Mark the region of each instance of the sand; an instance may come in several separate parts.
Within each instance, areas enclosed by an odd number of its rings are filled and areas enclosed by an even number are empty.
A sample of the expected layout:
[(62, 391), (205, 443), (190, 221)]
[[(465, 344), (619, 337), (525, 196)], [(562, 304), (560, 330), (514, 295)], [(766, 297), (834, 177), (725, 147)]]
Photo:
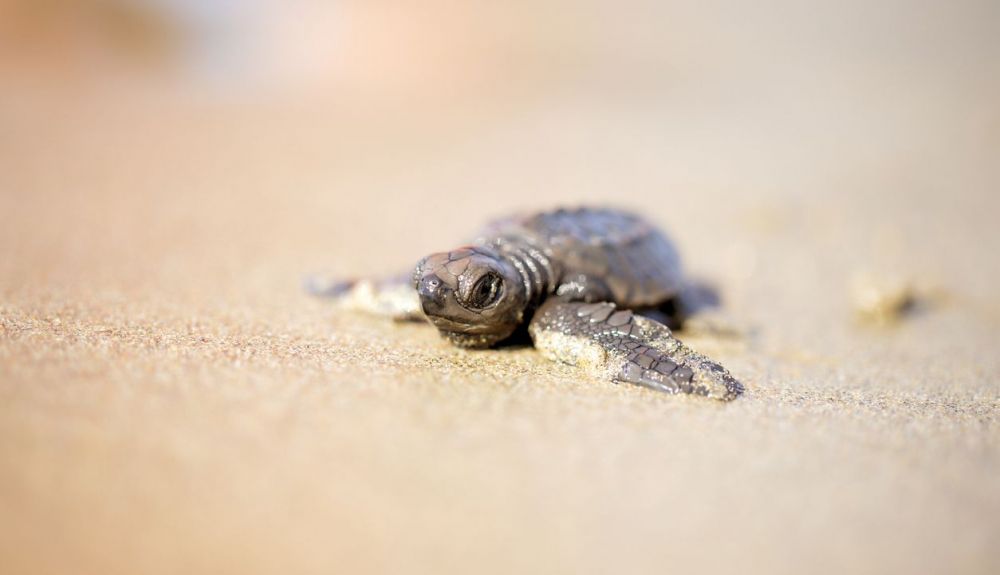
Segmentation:
[[(903, 50), (862, 66), (856, 53), (823, 61), (827, 88), (810, 83), (815, 70), (789, 59), (756, 68), (788, 83), (759, 92), (730, 90), (748, 80), (681, 68), (678, 84), (641, 84), (635, 68), (505, 86), (486, 85), (379, 99), (322, 87), (303, 97), (252, 98), (90, 84), (22, 85), (4, 91), (0, 140), (0, 570), (4, 573), (572, 573), (645, 572), (846, 573), (995, 573), (1000, 571), (1000, 379), (997, 233), (1000, 82), (983, 67), (997, 61), (996, 38), (983, 33), (928, 64), (909, 36)], [(747, 386), (745, 396), (729, 404), (673, 397), (590, 379), (522, 347), (472, 353), (450, 347), (430, 328), (338, 312), (302, 293), (299, 282), (311, 272), (356, 276), (396, 273), (427, 253), (459, 244), (485, 218), (513, 210), (597, 203), (636, 208), (670, 231), (692, 276), (718, 290), (722, 305), (681, 334), (690, 345), (720, 361)], [(868, 323), (854, 309), (857, 283), (905, 285), (915, 305), (888, 325)], [(922, 61), (922, 72), (892, 76), (901, 63)]]

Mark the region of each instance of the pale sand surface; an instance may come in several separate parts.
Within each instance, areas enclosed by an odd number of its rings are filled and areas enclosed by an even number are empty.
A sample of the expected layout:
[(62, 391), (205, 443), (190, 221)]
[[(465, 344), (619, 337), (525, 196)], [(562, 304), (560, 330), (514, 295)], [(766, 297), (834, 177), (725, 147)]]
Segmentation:
[[(501, 573), (526, 572), (1000, 573), (1000, 314), (997, 215), (1000, 211), (1000, 117), (995, 36), (990, 51), (947, 52), (924, 73), (891, 78), (895, 59), (861, 67), (853, 56), (831, 64), (833, 82), (813, 84), (810, 69), (754, 69), (788, 81), (787, 91), (740, 91), (702, 81), (697, 91), (622, 83), (606, 70), (538, 92), (490, 85), (453, 97), (365, 101), (364, 94), (245, 104), (96, 88), (4, 91), (0, 140), (0, 573)], [(641, 210), (676, 238), (692, 275), (719, 288), (725, 317), (741, 334), (690, 333), (687, 342), (725, 364), (747, 386), (746, 396), (727, 405), (590, 380), (525, 348), (470, 353), (447, 346), (431, 328), (342, 314), (303, 295), (298, 282), (311, 271), (358, 275), (399, 272), (425, 253), (459, 244), (484, 218), (516, 209), (605, 202)], [(910, 281), (920, 298), (918, 309), (893, 327), (863, 326), (853, 316), (850, 285), (861, 274)]]

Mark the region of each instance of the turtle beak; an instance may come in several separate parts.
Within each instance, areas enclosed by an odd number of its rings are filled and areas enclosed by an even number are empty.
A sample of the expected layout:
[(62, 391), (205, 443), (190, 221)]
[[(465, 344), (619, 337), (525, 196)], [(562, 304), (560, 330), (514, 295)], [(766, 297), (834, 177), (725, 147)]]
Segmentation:
[(436, 275), (432, 273), (420, 279), (417, 286), (417, 290), (423, 308), (426, 313), (433, 313), (440, 310), (444, 307), (447, 290), (443, 287), (443, 283)]

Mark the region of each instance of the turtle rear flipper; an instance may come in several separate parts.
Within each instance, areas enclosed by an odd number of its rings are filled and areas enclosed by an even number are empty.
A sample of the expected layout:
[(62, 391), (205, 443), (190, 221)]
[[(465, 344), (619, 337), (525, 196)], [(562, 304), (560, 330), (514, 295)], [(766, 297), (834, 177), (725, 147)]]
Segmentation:
[(626, 382), (673, 394), (681, 393), (704, 396), (727, 401), (737, 398), (744, 389), (722, 366), (687, 347), (674, 337), (665, 325), (637, 315), (626, 309), (619, 309), (612, 303), (584, 303), (550, 300), (537, 311), (528, 329), (536, 347), (551, 359), (578, 366), (598, 376), (617, 382)]
[(427, 318), (422, 312), (417, 294), (413, 287), (411, 275), (401, 275), (381, 280), (366, 279), (341, 281), (326, 281), (316, 278), (307, 278), (304, 283), (305, 290), (315, 296), (333, 300), (339, 308), (352, 311), (358, 311), (390, 318), (399, 321), (423, 321)]

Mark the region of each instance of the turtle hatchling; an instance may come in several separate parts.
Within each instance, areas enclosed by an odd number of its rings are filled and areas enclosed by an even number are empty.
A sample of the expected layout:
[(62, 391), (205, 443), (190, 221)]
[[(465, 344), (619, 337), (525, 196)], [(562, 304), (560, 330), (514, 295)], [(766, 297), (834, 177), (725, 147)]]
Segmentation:
[(635, 384), (671, 394), (689, 394), (729, 401), (739, 396), (744, 388), (723, 366), (691, 349), (675, 338), (667, 324), (677, 318), (683, 281), (678, 253), (666, 236), (637, 215), (614, 209), (583, 208), (558, 210), (500, 219), (487, 225), (471, 244), (420, 259), (413, 273), (390, 280), (374, 281), (366, 280), (309, 286), (312, 293), (337, 298), (347, 307), (367, 310), (399, 319), (428, 319), (451, 343), (464, 348), (489, 348), (526, 332), (536, 348), (548, 358), (576, 366), (608, 381)]

